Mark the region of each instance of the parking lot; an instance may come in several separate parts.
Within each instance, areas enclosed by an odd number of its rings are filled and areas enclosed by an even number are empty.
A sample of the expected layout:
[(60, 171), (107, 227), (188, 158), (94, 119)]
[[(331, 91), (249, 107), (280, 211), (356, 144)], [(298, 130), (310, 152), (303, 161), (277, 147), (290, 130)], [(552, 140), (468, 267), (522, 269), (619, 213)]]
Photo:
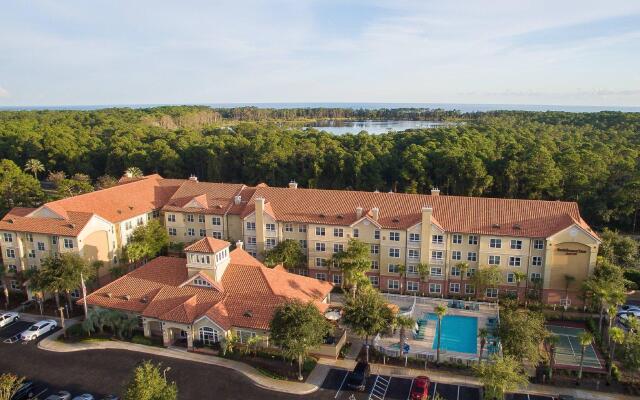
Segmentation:
[(60, 327), (56, 327), (52, 332), (48, 332), (39, 337), (38, 339), (32, 342), (21, 342), (18, 340), (18, 335), (30, 327), (34, 323), (25, 321), (20, 320), (20, 321), (12, 323), (0, 329), (0, 340), (4, 343), (11, 343), (15, 341), (18, 344), (35, 344), (42, 339), (50, 335), (60, 329)]

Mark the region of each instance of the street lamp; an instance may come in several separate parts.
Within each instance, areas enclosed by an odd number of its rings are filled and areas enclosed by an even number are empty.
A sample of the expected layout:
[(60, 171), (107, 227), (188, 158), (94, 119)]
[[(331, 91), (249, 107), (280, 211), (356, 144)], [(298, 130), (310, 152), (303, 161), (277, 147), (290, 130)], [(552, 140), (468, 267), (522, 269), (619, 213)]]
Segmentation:
[(61, 322), (61, 327), (63, 331), (64, 336), (66, 337), (65, 322), (64, 316), (64, 312), (65, 308), (63, 307), (59, 307), (58, 310), (60, 312)]
[(166, 373), (171, 370), (171, 367), (166, 367), (163, 371), (163, 376), (166, 383)]

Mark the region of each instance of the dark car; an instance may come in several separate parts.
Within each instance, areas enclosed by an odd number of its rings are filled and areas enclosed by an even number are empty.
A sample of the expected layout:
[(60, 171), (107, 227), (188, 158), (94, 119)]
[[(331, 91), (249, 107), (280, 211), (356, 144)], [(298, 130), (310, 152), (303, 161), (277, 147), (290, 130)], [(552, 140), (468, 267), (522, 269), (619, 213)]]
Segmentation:
[(29, 381), (25, 381), (11, 398), (11, 400), (22, 400), (31, 398), (35, 394), (34, 392), (35, 386), (33, 382)]
[(363, 391), (365, 390), (367, 378), (370, 376), (370, 367), (367, 362), (360, 361), (356, 365), (353, 371), (349, 375), (347, 382), (347, 387), (354, 390)]
[(414, 379), (410, 394), (410, 400), (423, 400), (427, 399), (430, 382), (429, 378), (425, 376), (419, 376)]

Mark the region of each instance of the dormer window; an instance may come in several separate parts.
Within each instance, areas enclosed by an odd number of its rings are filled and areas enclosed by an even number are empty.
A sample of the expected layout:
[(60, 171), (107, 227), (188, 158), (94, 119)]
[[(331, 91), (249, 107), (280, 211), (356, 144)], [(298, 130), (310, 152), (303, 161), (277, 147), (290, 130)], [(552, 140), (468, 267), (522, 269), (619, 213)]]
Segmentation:
[(208, 255), (203, 254), (199, 254), (195, 253), (197, 254), (192, 254), (191, 259), (192, 262), (202, 264), (210, 264), (210, 256)]
[(199, 278), (195, 278), (192, 282), (192, 285), (197, 286), (211, 288), (212, 286), (210, 283), (203, 279), (198, 277)]
[(229, 254), (228, 248), (226, 248), (222, 250), (215, 254), (216, 260), (216, 262), (220, 262), (228, 258)]

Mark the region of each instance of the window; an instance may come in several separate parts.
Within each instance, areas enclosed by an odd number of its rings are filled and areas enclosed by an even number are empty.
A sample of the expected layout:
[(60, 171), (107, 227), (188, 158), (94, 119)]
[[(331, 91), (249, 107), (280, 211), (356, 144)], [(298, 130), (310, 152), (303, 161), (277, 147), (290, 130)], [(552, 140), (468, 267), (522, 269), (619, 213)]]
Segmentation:
[(395, 231), (391, 231), (389, 235), (389, 240), (394, 241), (400, 241), (400, 233)]
[(316, 236), (325, 236), (325, 228), (323, 227), (317, 227), (316, 226), (315, 231)]
[(511, 256), (510, 258), (509, 256), (509, 266), (516, 267), (520, 267), (521, 265), (521, 257), (515, 257)]
[(284, 231), (287, 232), (293, 232), (293, 225), (290, 223), (286, 223), (284, 226)]
[(358, 228), (354, 228), (353, 231), (353, 236), (354, 238), (358, 238), (359, 236), (359, 230)]
[(4, 233), (4, 241), (7, 242), (13, 242), (13, 235), (10, 233)]
[(379, 286), (379, 277), (377, 276), (370, 276), (368, 277), (370, 281), (372, 286), (377, 287)]
[(344, 249), (344, 245), (342, 244), (334, 244), (333, 247), (333, 252), (336, 253), (342, 252)]
[(542, 266), (542, 257), (538, 256), (533, 256), (532, 259), (532, 266)]
[(333, 274), (332, 278), (334, 286), (335, 285), (341, 285), (342, 281), (342, 275), (337, 274)]
[(532, 282), (542, 281), (541, 280), (541, 273), (539, 273), (533, 272), (535, 273), (531, 273), (531, 277), (530, 277)]
[(452, 260), (461, 260), (461, 251), (459, 251), (455, 250), (457, 251), (452, 251)]
[(269, 223), (265, 224), (265, 230), (269, 232), (275, 232), (276, 230), (276, 225), (272, 223)]
[(442, 276), (442, 267), (433, 266), (432, 268), (431, 266), (430, 274), (431, 276), (438, 277)]
[(69, 249), (73, 249), (74, 247), (73, 239), (67, 238), (65, 238), (64, 241), (64, 248)]
[(251, 245), (255, 245), (257, 244), (257, 240), (256, 237), (248, 237), (248, 244)]
[(187, 231), (187, 235), (190, 236), (195, 236), (195, 229), (193, 228), (188, 228)]
[(253, 250), (252, 250), (248, 252), (251, 256), (255, 258), (256, 256), (257, 258), (257, 252)]
[(544, 249), (544, 240), (539, 239), (535, 239), (537, 240), (534, 240), (534, 249), (538, 249), (539, 250)]
[(324, 258), (317, 258), (316, 257), (315, 262), (316, 267), (326, 267), (327, 265), (327, 260)]
[(420, 242), (420, 234), (418, 233), (410, 233), (409, 236), (409, 241), (412, 242)]
[(468, 252), (467, 255), (467, 261), (471, 261), (473, 262), (477, 261), (477, 253), (475, 252)]
[(15, 250), (11, 248), (7, 248), (6, 251), (6, 256), (9, 258), (15, 258)]
[(399, 258), (400, 256), (400, 249), (398, 248), (389, 248), (389, 257), (395, 258)]
[(298, 225), (298, 232), (301, 233), (305, 233), (307, 232), (307, 228), (306, 225)]
[(222, 239), (222, 232), (217, 231), (213, 231), (212, 233), (212, 237), (218, 239)]
[(218, 343), (219, 339), (218, 332), (215, 330), (209, 327), (203, 327), (199, 329), (199, 340), (205, 345), (213, 345), (214, 343)]
[(371, 263), (371, 269), (375, 270), (379, 270), (379, 261), (375, 260), (372, 260)]
[(205, 287), (211, 288), (212, 287), (210, 283), (205, 280), (201, 278), (196, 278), (192, 281), (192, 285), (196, 286)]
[(152, 213), (152, 218), (158, 218), (160, 215), (160, 210), (153, 210)]
[(52, 236), (52, 243), (53, 245), (57, 245), (58, 243), (58, 236)]
[(21, 289), (19, 284), (17, 280), (11, 280), (10, 282), (10, 286), (12, 290), (19, 290)]
[(187, 222), (194, 222), (194, 218), (193, 214), (187, 214), (186, 217)]
[(326, 250), (326, 244), (322, 242), (317, 242), (315, 245), (315, 250), (318, 252), (325, 252)]
[(35, 258), (36, 256), (35, 250), (30, 250), (28, 253), (28, 257), (31, 258)]
[(168, 234), (171, 236), (175, 236), (177, 235), (177, 231), (176, 228), (169, 227), (168, 230)]
[(437, 294), (441, 293), (442, 287), (440, 283), (430, 283), (429, 286), (429, 292), (432, 293), (437, 293)]
[(460, 293), (460, 283), (450, 283), (449, 290), (449, 292), (454, 293)]
[(175, 214), (167, 214), (167, 218), (168, 222), (174, 222), (176, 221), (176, 217)]
[(27, 241), (32, 243), (33, 241), (33, 235), (31, 233), (27, 233), (26, 235), (26, 239)]
[(432, 235), (432, 243), (435, 244), (441, 244), (444, 242), (443, 235)]
[(416, 249), (409, 249), (408, 252), (408, 257), (409, 259), (418, 260), (420, 257), (420, 251)]
[(143, 225), (144, 221), (143, 217), (138, 217), (137, 220), (137, 226), (139, 226)]
[(255, 222), (246, 222), (246, 229), (251, 231), (255, 231), (256, 227), (256, 226)]
[(498, 296), (498, 289), (496, 288), (487, 288), (486, 291), (486, 297), (489, 298), (497, 298)]
[(205, 221), (205, 216), (201, 214), (199, 214), (198, 217), (198, 222), (200, 223), (204, 223)]
[(216, 226), (220, 226), (221, 224), (221, 218), (216, 216), (212, 217), (212, 225)]
[(468, 240), (468, 244), (471, 245), (477, 245), (478, 243), (478, 236), (476, 235), (469, 235)]
[(508, 273), (507, 276), (507, 283), (514, 283), (515, 281), (515, 277), (513, 273)]
[(8, 267), (8, 272), (11, 273), (17, 273), (17, 266), (13, 264), (9, 264)]
[(380, 246), (376, 244), (371, 244), (370, 246), (370, 250), (371, 254), (379, 254)]
[(397, 264), (388, 264), (388, 272), (391, 273), (398, 273), (399, 271), (399, 265)]
[(454, 276), (460, 276), (461, 272), (460, 268), (455, 266), (451, 268), (451, 275)]
[(417, 265), (412, 264), (408, 264), (410, 265), (407, 265), (407, 273), (410, 274), (418, 274), (418, 269)]
[(502, 245), (501, 240), (502, 239), (495, 238), (491, 238), (490, 241), (490, 247), (493, 248), (501, 248)]
[(389, 290), (399, 290), (400, 285), (399, 284), (399, 280), (394, 280), (392, 279), (387, 281)]
[(470, 284), (465, 284), (465, 294), (473, 294), (475, 293), (475, 289), (474, 285)]
[(374, 238), (375, 240), (379, 240), (380, 238), (380, 230), (375, 230), (374, 233)]
[(475, 268), (469, 268), (466, 273), (467, 278), (468, 277), (472, 277), (475, 273)]
[(299, 240), (300, 246), (304, 249), (308, 248), (307, 247), (307, 240), (301, 239), (303, 240)]
[(125, 230), (131, 230), (132, 228), (132, 223), (131, 221), (127, 221), (126, 223), (125, 221)]
[(511, 249), (522, 249), (522, 240), (511, 240), (510, 245)]
[(488, 259), (488, 264), (491, 265), (499, 265), (500, 263), (500, 256), (492, 255), (490, 255)]
[(333, 232), (334, 237), (343, 237), (344, 235), (344, 233), (343, 228), (335, 228), (334, 227)]
[(326, 273), (316, 273), (315, 275), (316, 279), (323, 281), (326, 281)]
[(202, 237), (206, 236), (206, 230), (204, 229), (199, 229), (199, 236)]
[(442, 260), (443, 258), (443, 251), (432, 251), (431, 256), (432, 259), (435, 260)]
[(40, 251), (45, 251), (45, 243), (43, 242), (37, 242), (37, 249)]
[(460, 234), (453, 234), (452, 239), (453, 244), (461, 244), (462, 242), (462, 235)]
[(266, 238), (265, 242), (266, 246), (266, 247), (271, 248), (275, 247), (277, 245), (276, 240), (276, 238)]
[(419, 289), (419, 282), (411, 281), (407, 281), (407, 291), (413, 292), (417, 292)]

